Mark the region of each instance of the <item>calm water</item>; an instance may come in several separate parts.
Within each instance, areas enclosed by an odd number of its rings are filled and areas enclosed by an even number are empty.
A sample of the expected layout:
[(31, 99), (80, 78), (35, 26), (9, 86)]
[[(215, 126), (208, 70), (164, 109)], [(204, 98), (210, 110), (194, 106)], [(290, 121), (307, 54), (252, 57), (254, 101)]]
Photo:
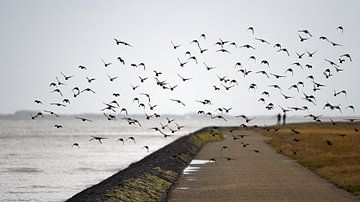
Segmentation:
[[(125, 168), (130, 164), (139, 160), (180, 137), (203, 127), (211, 125), (239, 125), (244, 122), (238, 119), (225, 122), (221, 120), (198, 120), (184, 118), (175, 122), (186, 126), (171, 137), (165, 138), (157, 132), (148, 129), (155, 126), (160, 127), (160, 122), (165, 123), (165, 120), (158, 119), (147, 121), (141, 121), (143, 127), (130, 126), (124, 121), (109, 121), (102, 119), (97, 119), (90, 123), (84, 123), (78, 120), (71, 119), (53, 120), (40, 119), (36, 120), (0, 120), (0, 178), (1, 182), (0, 191), (0, 201), (62, 201), (68, 198), (87, 187), (96, 184), (102, 180)], [(107, 137), (102, 144), (96, 141), (89, 141), (91, 135)], [(130, 139), (124, 144), (116, 141), (119, 137), (125, 139), (130, 136), (136, 137), (136, 145)], [(53, 126), (59, 122), (64, 126), (58, 130)], [(80, 149), (72, 148), (72, 144), (76, 142), (80, 144)], [(149, 145), (149, 154), (142, 146)], [(165, 130), (167, 134), (171, 134), (169, 130)], [(257, 120), (257, 124), (264, 121)], [(269, 120), (264, 122), (272, 123)], [(173, 129), (176, 125), (171, 125)]]

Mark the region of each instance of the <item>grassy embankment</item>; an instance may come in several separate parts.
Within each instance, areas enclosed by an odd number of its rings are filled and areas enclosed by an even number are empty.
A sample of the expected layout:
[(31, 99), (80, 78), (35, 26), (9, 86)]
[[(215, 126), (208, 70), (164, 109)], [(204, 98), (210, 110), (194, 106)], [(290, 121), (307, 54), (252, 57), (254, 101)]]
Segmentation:
[(360, 122), (352, 123), (336, 122), (338, 123), (311, 123), (291, 124), (275, 129), (266, 128), (257, 130), (259, 133), (272, 138), (267, 142), (271, 145), (280, 153), (284, 154), (296, 160), (301, 164), (316, 172), (320, 176), (332, 182), (338, 186), (348, 191), (353, 193), (360, 198)]
[(85, 190), (72, 197), (72, 198), (67, 201), (166, 201), (167, 193), (185, 168), (205, 143), (212, 141), (218, 141), (224, 138), (221, 133), (209, 128), (205, 128), (190, 135), (182, 137), (170, 144), (139, 161), (129, 166), (129, 167), (96, 185)]

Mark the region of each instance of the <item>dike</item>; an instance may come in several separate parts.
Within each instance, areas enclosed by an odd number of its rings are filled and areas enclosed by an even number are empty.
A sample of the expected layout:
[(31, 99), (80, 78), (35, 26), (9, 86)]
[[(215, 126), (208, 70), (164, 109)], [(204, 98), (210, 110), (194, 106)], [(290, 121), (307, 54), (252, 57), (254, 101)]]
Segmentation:
[(125, 169), (119, 172), (97, 184), (82, 191), (67, 200), (68, 202), (79, 201), (159, 201), (166, 201), (168, 193), (173, 185), (184, 170), (195, 156), (206, 143), (212, 141), (219, 141), (225, 138), (219, 132), (217, 127), (207, 127), (180, 138), (149, 155), (137, 162), (130, 165)]

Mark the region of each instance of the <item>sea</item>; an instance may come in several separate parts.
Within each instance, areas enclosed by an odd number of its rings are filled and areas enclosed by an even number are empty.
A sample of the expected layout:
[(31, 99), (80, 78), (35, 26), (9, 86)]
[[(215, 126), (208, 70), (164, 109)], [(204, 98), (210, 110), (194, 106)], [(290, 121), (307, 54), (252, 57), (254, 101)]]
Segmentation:
[[(86, 188), (96, 184), (127, 167), (132, 163), (138, 161), (182, 136), (186, 135), (207, 126), (238, 126), (245, 122), (241, 119), (230, 119), (226, 121), (219, 119), (214, 120), (189, 116), (179, 116), (168, 126), (173, 129), (177, 127), (174, 122), (184, 127), (173, 133), (168, 129), (163, 129), (164, 133), (172, 135), (166, 138), (159, 132), (149, 129), (153, 127), (161, 127), (160, 123), (167, 124), (166, 118), (140, 119), (141, 126), (132, 124), (130, 126), (126, 120), (117, 120), (109, 121), (103, 117), (93, 117), (91, 122), (83, 122), (71, 116), (58, 119), (51, 118), (23, 119), (0, 119), (0, 201), (63, 201)], [(251, 124), (266, 125), (276, 124), (275, 116), (262, 119), (254, 119)], [(93, 136), (100, 136), (106, 138), (101, 143), (96, 140), (89, 141)], [(61, 123), (62, 128), (57, 128), (53, 125)], [(127, 139), (134, 136), (135, 141)], [(126, 142), (117, 140), (122, 137)], [(72, 145), (77, 142), (79, 147)], [(148, 146), (148, 150), (143, 146)]]

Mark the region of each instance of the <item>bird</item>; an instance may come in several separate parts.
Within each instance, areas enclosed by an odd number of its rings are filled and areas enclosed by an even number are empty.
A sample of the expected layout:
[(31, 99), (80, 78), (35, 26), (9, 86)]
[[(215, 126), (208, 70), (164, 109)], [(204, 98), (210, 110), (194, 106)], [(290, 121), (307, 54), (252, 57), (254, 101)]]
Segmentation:
[(128, 141), (126, 140), (131, 140), (135, 143), (133, 144), (136, 144), (135, 138), (131, 136), (132, 137), (129, 137), (125, 140)]
[(300, 53), (302, 54), (295, 52), (299, 59), (303, 59), (301, 58), (306, 54), (304, 53)]
[(343, 26), (339, 26), (335, 29), (341, 31), (342, 35), (344, 30), (343, 27)]
[(58, 128), (62, 128), (62, 125), (58, 124), (55, 124), (54, 127), (60, 129)]
[(119, 56), (118, 58), (117, 56), (117, 58), (121, 64), (125, 65), (125, 60), (123, 59)]
[(270, 67), (269, 64), (270, 63), (266, 60), (262, 60), (260, 64), (264, 64), (268, 66), (269, 67)]
[(199, 49), (201, 54), (202, 54), (207, 51), (209, 50), (207, 49), (202, 49), (198, 43), (198, 47)]
[(172, 42), (174, 41), (171, 41), (171, 43), (173, 47), (174, 50), (180, 47), (181, 45), (180, 44), (176, 45)]
[(259, 73), (264, 75), (268, 77), (269, 79), (269, 76), (266, 71), (262, 70), (257, 72), (256, 73), (256, 74), (260, 74)]
[(182, 106), (186, 106), (181, 100), (175, 99), (170, 99), (170, 100), (178, 103), (184, 105)]
[(317, 50), (313, 52), (310, 52), (306, 50), (306, 51), (308, 55), (308, 57), (313, 57), (314, 54), (317, 53)]
[(118, 78), (118, 76), (112, 77), (108, 74), (107, 75), (109, 79), (111, 83), (112, 82), (116, 79)]
[(353, 112), (355, 112), (355, 107), (352, 105), (348, 105), (346, 108), (346, 109), (350, 108), (348, 109), (352, 109)]
[(250, 48), (255, 50), (256, 49), (252, 46), (248, 44), (245, 44), (245, 45), (238, 47), (241, 48), (245, 48), (249, 49)]
[(304, 29), (302, 30), (297, 31), (300, 32), (301, 32), (306, 34), (310, 36), (311, 38), (312, 36), (312, 35), (308, 30)]
[(84, 122), (87, 122), (85, 121), (90, 122), (94, 122), (92, 120), (85, 118), (79, 117), (75, 117), (75, 119), (78, 119)]
[(86, 92), (93, 92), (91, 93), (96, 94), (95, 91), (89, 88), (85, 88), (85, 89), (81, 91), (81, 93)]
[(233, 108), (229, 107), (231, 108), (223, 108), (225, 107), (221, 108), (226, 112), (224, 113), (229, 113), (229, 111)]
[(269, 44), (269, 45), (271, 44), (267, 41), (263, 39), (259, 38), (254, 38), (254, 39), (259, 41), (263, 43)]
[(63, 103), (65, 103), (70, 104), (70, 100), (65, 98), (64, 100), (63, 98)]
[(150, 95), (146, 93), (139, 93), (142, 95), (146, 96), (148, 99), (149, 104), (151, 101)]
[(248, 26), (247, 31), (251, 31), (251, 32), (254, 36), (254, 28), (253, 27), (249, 27)]
[(290, 55), (287, 49), (286, 48), (282, 48), (277, 51), (278, 52), (283, 52), (287, 53), (288, 56), (290, 56)]
[(89, 83), (90, 83), (95, 80), (95, 78), (91, 78), (87, 77), (86, 78), (88, 82)]
[(141, 76), (138, 76), (140, 80), (141, 83), (145, 83), (143, 82), (149, 78), (146, 77), (142, 78)]
[(43, 118), (44, 117), (43, 113), (39, 112), (34, 116), (31, 114), (30, 115), (33, 120), (34, 120), (38, 117), (41, 116)]
[(225, 150), (230, 150), (228, 146), (222, 146), (221, 151), (220, 149), (221, 152)]
[(90, 138), (89, 141), (95, 140), (99, 141), (100, 144), (102, 144), (102, 140), (107, 139), (108, 139), (108, 138), (97, 136), (91, 136), (91, 140)]
[(216, 52), (221, 52), (231, 54), (229, 51), (223, 48), (216, 50)]
[(179, 58), (177, 58), (177, 59), (179, 63), (180, 67), (184, 67), (187, 63), (187, 61), (185, 62), (181, 62)]
[(194, 78), (185, 78), (180, 75), (181, 74), (176, 74), (183, 80), (181, 81), (185, 82), (192, 79)]
[(295, 97), (288, 96), (284, 94), (281, 92), (280, 92), (282, 96), (283, 96), (285, 100), (292, 98), (293, 98)]
[(300, 39), (300, 42), (303, 42), (310, 39), (311, 38), (306, 38), (301, 36), (299, 33), (298, 35)]
[(215, 116), (211, 117), (211, 119), (217, 119), (215, 118), (220, 119), (224, 119), (222, 120), (227, 121), (227, 119), (226, 119), (222, 116), (220, 115)]
[(59, 103), (50, 103), (50, 105), (53, 105), (61, 107), (66, 107), (66, 105)]
[(88, 69), (84, 66), (80, 65), (77, 67), (82, 70), (86, 70)]
[(281, 92), (282, 90), (279, 85), (275, 84), (271, 85), (268, 86), (271, 87), (279, 89)]
[(80, 148), (80, 147), (78, 143), (74, 143), (72, 146), (72, 148), (76, 146), (79, 150)]
[(105, 67), (107, 67), (111, 65), (113, 63), (106, 63), (102, 58), (101, 60)]
[(123, 144), (124, 146), (125, 142), (123, 138), (120, 138), (116, 141), (121, 141)]
[(333, 142), (329, 140), (326, 140), (325, 143), (330, 146), (333, 145)]
[(141, 148), (144, 149), (144, 147), (147, 151), (148, 154), (149, 150), (149, 146), (146, 145)]
[(74, 77), (74, 75), (68, 76), (67, 76), (62, 72), (60, 72), (66, 81)]
[(170, 119), (167, 117), (166, 117), (168, 125), (169, 124), (171, 123), (176, 120), (174, 119)]
[(192, 56), (188, 58), (188, 62), (189, 60), (193, 60), (197, 63), (195, 64), (198, 64), (197, 60), (195, 56)]
[(126, 42), (118, 40), (119, 39), (114, 38), (114, 39), (116, 43), (116, 45), (121, 45), (119, 44), (126, 46), (133, 47), (133, 46)]
[(55, 92), (59, 93), (61, 96), (62, 98), (63, 96), (63, 95), (60, 89), (56, 89), (52, 91), (52, 93)]
[(273, 76), (277, 79), (282, 78), (286, 77), (287, 76), (281, 75), (279, 75), (271, 73), (269, 74)]
[(347, 57), (350, 61), (351, 62), (352, 62), (352, 58), (351, 58), (350, 54), (342, 54), (344, 55), (340, 55), (340, 57)]
[(44, 112), (49, 113), (52, 115), (56, 116), (57, 117), (61, 117), (59, 115), (52, 111), (46, 110), (44, 110)]
[(39, 100), (34, 100), (34, 102), (38, 104), (42, 104), (43, 103)]

